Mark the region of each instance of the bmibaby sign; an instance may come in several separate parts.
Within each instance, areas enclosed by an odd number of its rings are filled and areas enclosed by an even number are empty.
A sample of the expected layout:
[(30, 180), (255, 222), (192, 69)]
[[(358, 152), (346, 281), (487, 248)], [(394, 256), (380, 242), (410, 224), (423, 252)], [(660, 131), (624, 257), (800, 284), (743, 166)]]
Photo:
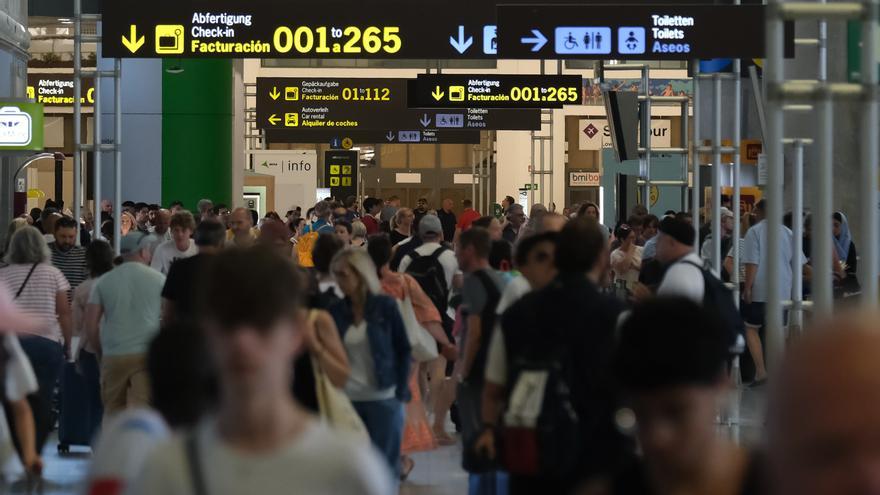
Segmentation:
[[(609, 125), (605, 119), (581, 119), (579, 122), (579, 150), (588, 151), (595, 151), (613, 147)], [(658, 149), (671, 147), (671, 121), (667, 119), (653, 119), (651, 122), (651, 147)]]

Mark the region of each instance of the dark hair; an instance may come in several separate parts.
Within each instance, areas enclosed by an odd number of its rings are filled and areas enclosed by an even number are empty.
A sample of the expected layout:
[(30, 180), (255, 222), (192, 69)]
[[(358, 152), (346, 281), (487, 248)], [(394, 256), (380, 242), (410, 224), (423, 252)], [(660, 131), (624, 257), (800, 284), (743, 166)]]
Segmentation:
[(149, 205), (147, 203), (143, 202), (139, 202), (134, 205), (134, 209), (137, 211), (141, 211), (140, 210), (145, 208), (149, 209)]
[(157, 204), (150, 204), (149, 203), (148, 208), (150, 211), (157, 211), (161, 209), (159, 205)]
[(656, 215), (650, 214), (645, 216), (643, 220), (643, 226), (649, 228), (658, 228), (659, 224), (659, 219)]
[(320, 273), (327, 274), (330, 272), (330, 265), (333, 258), (336, 254), (344, 248), (342, 241), (334, 234), (326, 233), (321, 233), (315, 241), (313, 247), (312, 256), (315, 269)]
[(196, 246), (215, 247), (222, 247), (226, 239), (226, 229), (219, 221), (211, 220), (207, 220), (199, 223), (193, 235)]
[(350, 208), (356, 203), (357, 199), (355, 196), (350, 196), (346, 197), (342, 205), (346, 208)]
[[(792, 228), (793, 222), (793, 212), (787, 212), (783, 217), (783, 225), (790, 229)], [(838, 214), (836, 212), (833, 216), (833, 218), (837, 219), (836, 215)], [(838, 221), (843, 221), (839, 219), (838, 219)]]
[(541, 244), (546, 242), (553, 243), (554, 247), (558, 237), (558, 232), (544, 232), (544, 233), (528, 236), (519, 241), (515, 250), (515, 259), (514, 259), (516, 267), (521, 267), (527, 264), (529, 256), (534, 249)]
[[(832, 219), (842, 223), (844, 222), (842, 213), (840, 212), (834, 212), (832, 216)], [(57, 222), (56, 224), (56, 229), (57, 227)]]
[(389, 238), (387, 234), (376, 234), (368, 238), (367, 247), (367, 251), (370, 257), (377, 268), (377, 273), (381, 273), (381, 268), (391, 260), (392, 252), (392, 246)]
[(256, 210), (252, 209), (249, 210), (251, 217), (253, 227), (254, 226), (258, 225), (259, 221), (258, 214)]
[(463, 207), (468, 208), (472, 207), (473, 203), (470, 199), (465, 199), (462, 201)]
[(184, 207), (184, 203), (182, 201), (178, 200), (173, 200), (169, 205), (169, 209), (171, 209), (175, 207), (176, 206), (178, 206), (182, 208)]
[(678, 213), (674, 210), (667, 210), (664, 214), (664, 216), (674, 216)]
[(477, 227), (473, 227), (460, 234), (459, 241), (459, 246), (462, 250), (472, 246), (480, 259), (488, 259), (491, 247), (491, 242), (489, 234), (485, 228)]
[(347, 230), (348, 234), (352, 234), (352, 227), (351, 222), (348, 221), (344, 219), (337, 219), (334, 223), (334, 227), (337, 226), (342, 226)]
[(496, 270), (503, 270), (502, 262), (506, 261), (508, 270), (512, 268), (513, 260), (512, 244), (504, 240), (496, 240), (491, 242), (489, 257), (489, 263), (492, 268)]
[(615, 238), (621, 241), (625, 240), (633, 230), (628, 224), (624, 223), (620, 223), (614, 230), (614, 234)]
[(125, 201), (120, 205), (124, 208), (133, 207), (135, 207), (135, 203), (133, 201), (127, 200), (129, 201)]
[(281, 221), (280, 216), (274, 211), (270, 211), (265, 214), (264, 218), (270, 218), (277, 221)]
[(369, 197), (364, 200), (362, 205), (364, 209), (367, 213), (376, 205), (381, 203), (383, 201), (382, 200), (378, 198)]
[(57, 219), (55, 223), (54, 228), (55, 232), (62, 228), (71, 228), (76, 229), (77, 225), (76, 221), (69, 217), (63, 216)]
[(488, 229), (495, 217), (491, 216), (483, 216), (473, 221), (472, 224), (473, 227), (478, 227)]
[(193, 426), (216, 403), (217, 395), (216, 374), (207, 347), (204, 336), (200, 329), (187, 325), (175, 325), (161, 329), (149, 346), (146, 365), (150, 381), (152, 404), (172, 427), (176, 428)]
[(85, 264), (92, 278), (96, 278), (112, 270), (115, 256), (113, 249), (109, 243), (102, 240), (93, 240), (88, 246), (85, 251)]
[(511, 204), (511, 205), (516, 203), (515, 199), (511, 196), (507, 195), (509, 196), (505, 196), (504, 200)]
[(246, 324), (262, 328), (268, 328), (282, 318), (291, 317), (300, 306), (303, 295), (303, 285), (292, 264), (263, 245), (246, 249), (229, 249), (211, 257), (205, 268), (198, 313), (202, 319), (210, 319), (229, 329)]
[(631, 315), (623, 324), (619, 334), (619, 341), (614, 363), (615, 374), (623, 387), (631, 390), (648, 391), (660, 388), (687, 385), (715, 385), (722, 377), (729, 354), (725, 328), (716, 312), (683, 298), (657, 298), (636, 306)]
[(555, 263), (560, 272), (570, 274), (584, 274), (592, 269), (605, 247), (605, 238), (600, 229), (598, 221), (592, 217), (580, 216), (564, 225), (558, 236), (556, 252)]
[(766, 199), (762, 199), (756, 203), (753, 209), (753, 211), (759, 211), (759, 210), (763, 212), (766, 211)]
[(632, 228), (641, 227), (644, 225), (644, 217), (637, 215), (631, 215), (627, 220), (627, 224)]
[(594, 208), (599, 214), (599, 208), (595, 203), (589, 202), (585, 202), (578, 210), (577, 215), (578, 217), (586, 215), (587, 210), (591, 207)]

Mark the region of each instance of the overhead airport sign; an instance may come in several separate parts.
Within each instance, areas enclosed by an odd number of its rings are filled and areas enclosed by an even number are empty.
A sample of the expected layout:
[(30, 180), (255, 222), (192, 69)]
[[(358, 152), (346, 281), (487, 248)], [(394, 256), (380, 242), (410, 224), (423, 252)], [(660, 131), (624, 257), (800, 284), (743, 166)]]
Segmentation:
[(42, 151), (44, 146), (43, 139), (44, 134), (43, 121), (43, 104), (0, 101), (0, 152), (7, 151)]
[(581, 105), (583, 84), (581, 76), (555, 75), (455, 75), (419, 75), (417, 79), (410, 81), (408, 91), (409, 106), (416, 108), (466, 108), (476, 106), (483, 108), (561, 108), (565, 105)]
[[(499, 58), (522, 59), (554, 59), (558, 58), (685, 60), (729, 57), (736, 58), (760, 58), (765, 56), (765, 38), (764, 31), (765, 7), (761, 5), (615, 5), (503, 5), (498, 7), (499, 42)], [(793, 29), (786, 29), (788, 52), (793, 54)]]
[(269, 143), (312, 143), (339, 142), (338, 148), (347, 149), (343, 145), (347, 138), (351, 144), (395, 144), (399, 143), (420, 144), (480, 144), (480, 131), (460, 130), (415, 129), (403, 130), (335, 130), (330, 129), (316, 130), (290, 130), (266, 129), (266, 138)]
[(461, 130), (540, 130), (540, 112), (536, 110), (491, 110), (483, 108), (469, 108), (457, 110), (417, 110), (407, 108), (407, 79), (356, 78), (257, 78), (257, 127), (268, 129), (305, 130), (333, 130), (338, 136), (349, 130)]
[(224, 58), (407, 58), (412, 59), (495, 58), (497, 51), (495, 16), (495, 2), (456, 0), (448, 1), (430, 0), (415, 2), (387, 2), (365, 4), (339, 0), (328, 0), (303, 4), (273, 0), (233, 1), (160, 0), (152, 2), (105, 1), (102, 10), (103, 32), (102, 45), (104, 57), (155, 58), (159, 57)]
[[(45, 105), (54, 107), (63, 106), (73, 106), (74, 102), (73, 89), (73, 74), (67, 73), (28, 73), (27, 97)], [(82, 79), (80, 101), (82, 105), (94, 105), (94, 96), (93, 79)]]

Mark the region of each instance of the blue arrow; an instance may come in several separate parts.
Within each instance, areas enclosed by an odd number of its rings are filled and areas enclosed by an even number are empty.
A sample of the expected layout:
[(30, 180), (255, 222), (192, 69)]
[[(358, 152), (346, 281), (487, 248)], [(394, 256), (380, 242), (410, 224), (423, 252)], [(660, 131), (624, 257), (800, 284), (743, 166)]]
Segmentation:
[(526, 37), (521, 38), (521, 43), (526, 44), (532, 44), (534, 45), (531, 50), (533, 52), (537, 52), (541, 50), (548, 40), (538, 29), (532, 29), (531, 31), (534, 36), (530, 38)]
[(464, 54), (473, 43), (473, 38), (474, 37), (470, 36), (465, 39), (464, 25), (460, 25), (458, 28), (458, 39), (450, 36), (449, 40), (452, 47), (456, 49), (460, 54)]
[(423, 116), (420, 120), (420, 123), (425, 127), (429, 126), (431, 122), (431, 119), (426, 115), (428, 114), (423, 114)]
[(394, 134), (390, 131), (389, 131), (386, 136), (386, 138), (389, 142), (394, 140)]

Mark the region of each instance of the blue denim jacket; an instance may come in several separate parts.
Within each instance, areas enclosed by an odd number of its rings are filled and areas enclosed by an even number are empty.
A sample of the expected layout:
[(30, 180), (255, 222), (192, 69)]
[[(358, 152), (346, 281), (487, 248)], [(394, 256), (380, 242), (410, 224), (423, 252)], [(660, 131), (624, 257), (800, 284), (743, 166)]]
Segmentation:
[[(400, 400), (406, 402), (411, 398), (408, 383), (411, 358), (411, 346), (397, 304), (392, 298), (382, 295), (368, 295), (363, 316), (367, 323), (367, 330), (375, 371), (378, 388), (396, 387), (396, 397)], [(335, 302), (329, 309), (343, 340), (353, 321), (350, 299)]]

